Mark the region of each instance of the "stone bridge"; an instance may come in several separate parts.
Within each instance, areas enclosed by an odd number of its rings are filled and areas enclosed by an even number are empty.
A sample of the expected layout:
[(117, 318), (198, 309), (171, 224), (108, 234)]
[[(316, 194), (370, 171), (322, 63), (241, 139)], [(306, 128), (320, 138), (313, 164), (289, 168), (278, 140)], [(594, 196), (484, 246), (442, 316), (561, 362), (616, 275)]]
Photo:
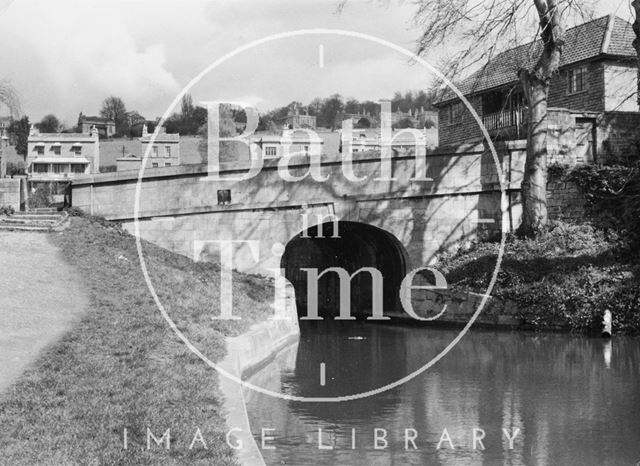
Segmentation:
[[(341, 155), (323, 156), (319, 169), (328, 180), (320, 182), (309, 176), (300, 181), (285, 181), (278, 170), (277, 160), (266, 160), (259, 174), (246, 180), (237, 180), (248, 172), (247, 165), (223, 164), (218, 179), (207, 176), (206, 166), (190, 165), (147, 170), (141, 183), (138, 215), (140, 236), (157, 245), (199, 260), (219, 260), (221, 240), (234, 240), (234, 267), (241, 271), (273, 276), (271, 269), (282, 267), (299, 295), (304, 278), (300, 268), (341, 266), (351, 273), (362, 267), (376, 267), (384, 276), (385, 306), (395, 306), (398, 285), (408, 271), (431, 263), (438, 252), (456, 247), (460, 242), (499, 236), (502, 226), (510, 230), (520, 222), (519, 193), (525, 154), (522, 143), (510, 143), (499, 148), (499, 159), (507, 186), (507, 197), (502, 201), (496, 166), (490, 153), (479, 146), (456, 152), (435, 152), (416, 159), (413, 155), (395, 156), (391, 159), (392, 176), (384, 176), (379, 153), (358, 153), (353, 156), (353, 174), (363, 180), (352, 181), (345, 176)], [(73, 204), (87, 212), (121, 222), (128, 231), (134, 233), (134, 207), (138, 171), (108, 173), (78, 178), (73, 184)], [(309, 158), (294, 159), (287, 168), (291, 176), (302, 176), (310, 170)], [(327, 276), (327, 290), (336, 290), (335, 280)], [(371, 299), (370, 285), (363, 288), (363, 300)], [(336, 293), (326, 292), (324, 300), (336, 299)], [(360, 274), (353, 279), (356, 284), (367, 278)]]

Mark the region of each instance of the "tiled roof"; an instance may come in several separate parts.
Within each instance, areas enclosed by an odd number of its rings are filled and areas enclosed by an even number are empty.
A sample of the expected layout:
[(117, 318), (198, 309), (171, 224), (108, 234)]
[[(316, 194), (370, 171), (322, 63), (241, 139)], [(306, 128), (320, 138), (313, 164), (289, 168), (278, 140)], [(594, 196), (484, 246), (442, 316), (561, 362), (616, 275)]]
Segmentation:
[[(603, 55), (608, 55), (628, 57), (637, 57), (636, 52), (632, 45), (634, 34), (631, 24), (617, 16), (611, 15), (596, 19), (567, 30), (565, 37), (565, 45), (561, 59), (560, 67), (562, 67)], [(465, 95), (477, 93), (516, 82), (518, 69), (532, 69), (541, 53), (542, 41), (538, 40), (533, 42), (510, 49), (498, 55), (490, 61), (481, 69), (459, 83), (455, 83), (459, 90)], [(442, 103), (456, 98), (455, 94), (448, 88), (441, 97), (438, 103)]]

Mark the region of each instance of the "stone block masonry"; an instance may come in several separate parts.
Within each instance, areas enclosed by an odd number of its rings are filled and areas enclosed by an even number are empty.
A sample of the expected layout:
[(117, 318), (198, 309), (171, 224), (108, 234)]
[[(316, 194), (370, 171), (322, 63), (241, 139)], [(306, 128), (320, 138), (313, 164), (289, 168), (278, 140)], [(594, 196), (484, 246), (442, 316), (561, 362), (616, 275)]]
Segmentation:
[(569, 181), (553, 180), (547, 184), (547, 206), (549, 219), (577, 223), (584, 221), (586, 213), (586, 201), (578, 186), (574, 183)]
[[(204, 259), (220, 255), (215, 245), (204, 245), (196, 252), (195, 245), (214, 240), (260, 241), (259, 259), (249, 245), (239, 245), (235, 264), (239, 271), (263, 273), (279, 265), (279, 260), (270, 253), (273, 244), (286, 244), (303, 229), (302, 214), (310, 216), (309, 226), (317, 223), (317, 215), (334, 215), (338, 220), (363, 223), (391, 233), (407, 249), (411, 268), (429, 264), (438, 252), (453, 247), (462, 241), (499, 236), (503, 219), (517, 214), (502, 210), (498, 173), (492, 157), (480, 146), (460, 152), (436, 152), (427, 155), (419, 162), (425, 169), (416, 177), (416, 158), (411, 155), (395, 157), (391, 160), (392, 176), (387, 180), (380, 180), (382, 173), (380, 155), (376, 153), (354, 153), (353, 172), (362, 180), (354, 181), (345, 177), (341, 155), (323, 157), (320, 169), (328, 181), (320, 182), (309, 176), (298, 182), (284, 181), (278, 171), (277, 160), (267, 161), (259, 174), (248, 180), (231, 180), (245, 174), (247, 167), (223, 164), (220, 179), (207, 178), (206, 166), (197, 165), (174, 167), (147, 174), (142, 182), (139, 215), (140, 236), (161, 246), (189, 256)], [(133, 231), (133, 211), (138, 173), (122, 173), (94, 175), (75, 181), (73, 187), (73, 205), (90, 213), (123, 222), (125, 228)], [(510, 172), (507, 191), (518, 191), (524, 162), (523, 146), (511, 145), (500, 151), (501, 168)], [(302, 158), (290, 164), (291, 174), (301, 175), (309, 171), (309, 159)]]
[(21, 180), (17, 178), (16, 179), (8, 178), (0, 179), (0, 207), (4, 206), (8, 206), (13, 207), (16, 211), (20, 209), (20, 202), (21, 198), (20, 193)]

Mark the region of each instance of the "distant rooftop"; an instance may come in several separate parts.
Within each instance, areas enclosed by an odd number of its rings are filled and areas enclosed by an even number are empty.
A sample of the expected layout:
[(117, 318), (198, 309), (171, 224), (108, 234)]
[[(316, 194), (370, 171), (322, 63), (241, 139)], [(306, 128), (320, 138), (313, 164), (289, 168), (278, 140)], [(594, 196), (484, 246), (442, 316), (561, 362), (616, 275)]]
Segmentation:
[[(167, 142), (180, 142), (180, 133), (166, 133), (166, 129), (162, 126), (158, 128), (158, 134), (154, 141), (154, 142), (158, 143)], [(146, 123), (143, 126), (142, 135), (139, 139), (141, 142), (146, 143), (150, 142), (154, 132), (148, 132)]]
[(96, 116), (91, 116), (81, 115), (79, 119), (83, 122), (90, 123), (96, 123), (105, 124), (110, 123), (114, 124), (116, 123), (112, 120), (107, 118)]

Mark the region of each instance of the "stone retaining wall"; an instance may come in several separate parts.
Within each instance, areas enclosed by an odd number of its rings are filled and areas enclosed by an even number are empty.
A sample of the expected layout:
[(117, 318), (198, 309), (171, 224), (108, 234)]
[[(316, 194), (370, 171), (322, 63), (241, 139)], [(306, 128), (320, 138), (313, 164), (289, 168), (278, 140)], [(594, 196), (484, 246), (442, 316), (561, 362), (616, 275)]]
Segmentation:
[[(427, 291), (414, 291), (412, 295), (412, 302), (416, 313), (421, 316), (428, 317), (434, 317), (441, 312), (445, 303), (447, 308), (438, 319), (431, 321), (434, 325), (450, 325), (461, 326), (466, 324), (477, 310), (484, 296), (478, 293), (449, 290), (429, 290)], [(495, 327), (517, 328), (524, 323), (517, 317), (518, 309), (515, 302), (507, 300), (501, 300), (490, 296), (474, 324)], [(404, 318), (413, 320), (409, 315), (403, 314)]]
[[(226, 339), (227, 356), (218, 365), (224, 370), (239, 379), (244, 379), (274, 359), (279, 352), (294, 344), (298, 341), (300, 333), (295, 304), (295, 296), (293, 287), (289, 285), (286, 290), (285, 295), (279, 303), (280, 309), (275, 309), (279, 319), (271, 319), (255, 324), (246, 332), (236, 337), (230, 337)], [(225, 414), (228, 431), (232, 429), (241, 429), (233, 431), (236, 441), (242, 442), (243, 448), (236, 450), (238, 461), (241, 465), (253, 466), (265, 464), (259, 449), (252, 435), (246, 409), (244, 390), (251, 390), (222, 374), (219, 374), (219, 387), (224, 397)]]
[(13, 207), (16, 211), (20, 209), (20, 178), (2, 178), (0, 181), (0, 206), (9, 206)]

